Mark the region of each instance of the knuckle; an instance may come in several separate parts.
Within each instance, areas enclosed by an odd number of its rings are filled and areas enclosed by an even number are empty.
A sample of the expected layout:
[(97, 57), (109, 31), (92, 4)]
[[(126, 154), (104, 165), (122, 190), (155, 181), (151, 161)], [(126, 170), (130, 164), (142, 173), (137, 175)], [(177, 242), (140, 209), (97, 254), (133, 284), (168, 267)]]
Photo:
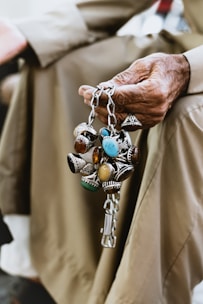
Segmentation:
[(113, 79), (117, 84), (123, 84), (128, 83), (132, 76), (132, 74), (130, 70), (128, 69), (126, 69), (126, 70), (122, 72), (117, 74)]
[(118, 92), (117, 90), (114, 95), (115, 95), (114, 98), (116, 102), (116, 103), (118, 106), (122, 106), (125, 105), (125, 98), (126, 100), (125, 94), (120, 91)]
[(159, 89), (157, 93), (158, 96), (160, 101), (162, 102), (167, 100), (168, 96), (168, 92), (167, 87), (164, 86), (163, 83), (159, 83), (158, 86)]

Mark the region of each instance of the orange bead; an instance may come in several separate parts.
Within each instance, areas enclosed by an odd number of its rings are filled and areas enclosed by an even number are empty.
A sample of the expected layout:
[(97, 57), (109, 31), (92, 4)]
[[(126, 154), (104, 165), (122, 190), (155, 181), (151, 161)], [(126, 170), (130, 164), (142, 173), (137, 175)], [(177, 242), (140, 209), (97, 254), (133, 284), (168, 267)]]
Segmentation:
[(93, 152), (92, 159), (94, 164), (98, 164), (100, 161), (102, 156), (101, 153), (102, 155), (101, 150), (99, 147), (95, 147), (94, 151)]

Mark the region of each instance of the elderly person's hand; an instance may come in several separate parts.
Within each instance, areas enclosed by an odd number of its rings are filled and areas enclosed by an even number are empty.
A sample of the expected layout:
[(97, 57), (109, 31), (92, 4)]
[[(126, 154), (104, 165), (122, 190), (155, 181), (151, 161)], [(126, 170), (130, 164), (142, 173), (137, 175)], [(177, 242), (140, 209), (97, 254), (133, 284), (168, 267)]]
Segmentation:
[(28, 44), (26, 39), (16, 26), (9, 21), (5, 19), (0, 19), (0, 65), (5, 63), (11, 60), (21, 53), (21, 52), (25, 50)]
[[(118, 129), (129, 114), (135, 115), (137, 119), (141, 122), (141, 126), (137, 125), (128, 127), (125, 128), (130, 131), (140, 128), (147, 128), (152, 127), (163, 120), (168, 110), (175, 101), (175, 100), (186, 92), (189, 81), (190, 73), (190, 67), (184, 55), (180, 54), (175, 54), (171, 55), (160, 53), (156, 53), (137, 60), (131, 64), (131, 66), (108, 81), (99, 84), (105, 87), (115, 85), (115, 92), (113, 95), (113, 99), (115, 103), (115, 112), (118, 125), (117, 124)], [(102, 94), (100, 98), (100, 102), (96, 110), (99, 119), (105, 124), (107, 124), (107, 109), (106, 111), (107, 98), (107, 94)], [(94, 88), (86, 85), (84, 85), (79, 88), (79, 94), (83, 96), (86, 104), (90, 105), (90, 102)]]

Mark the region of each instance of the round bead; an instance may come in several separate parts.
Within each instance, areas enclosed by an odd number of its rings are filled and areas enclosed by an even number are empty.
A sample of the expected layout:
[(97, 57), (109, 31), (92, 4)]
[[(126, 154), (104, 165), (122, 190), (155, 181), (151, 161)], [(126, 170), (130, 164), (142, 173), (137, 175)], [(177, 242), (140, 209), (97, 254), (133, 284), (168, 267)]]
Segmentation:
[(75, 139), (74, 148), (77, 153), (79, 153), (83, 154), (87, 152), (90, 147), (90, 141), (85, 137), (81, 135), (79, 136)]
[(105, 163), (101, 165), (98, 170), (98, 176), (101, 182), (108, 181), (111, 177), (114, 169), (113, 168), (111, 164)]
[(105, 152), (109, 157), (117, 157), (119, 153), (119, 146), (117, 142), (114, 138), (108, 137), (109, 138), (104, 138), (102, 142), (102, 145)]
[(103, 137), (111, 135), (110, 134), (110, 133), (108, 129), (104, 128), (103, 127), (100, 131), (100, 133)]

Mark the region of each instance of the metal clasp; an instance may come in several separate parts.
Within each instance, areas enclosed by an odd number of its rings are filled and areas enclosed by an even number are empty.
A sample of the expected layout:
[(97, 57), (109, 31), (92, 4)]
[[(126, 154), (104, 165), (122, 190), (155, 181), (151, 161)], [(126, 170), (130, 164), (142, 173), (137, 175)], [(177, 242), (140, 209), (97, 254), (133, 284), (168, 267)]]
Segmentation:
[(114, 248), (116, 244), (116, 237), (114, 233), (116, 228), (116, 217), (115, 215), (117, 211), (115, 208), (113, 200), (110, 197), (110, 195), (108, 195), (106, 200), (104, 204), (105, 214), (104, 222), (104, 226), (101, 230), (101, 234), (102, 232), (103, 234), (101, 241), (102, 246), (108, 248)]

